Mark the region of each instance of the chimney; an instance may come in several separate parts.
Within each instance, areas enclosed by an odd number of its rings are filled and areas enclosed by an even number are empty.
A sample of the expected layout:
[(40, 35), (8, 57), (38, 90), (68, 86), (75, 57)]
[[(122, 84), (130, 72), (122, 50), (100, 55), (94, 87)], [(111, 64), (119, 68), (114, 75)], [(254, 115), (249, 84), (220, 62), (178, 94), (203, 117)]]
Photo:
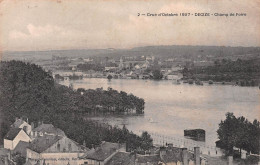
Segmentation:
[(130, 154), (130, 157), (133, 157), (134, 161), (134, 165), (137, 164), (137, 158), (136, 151), (132, 151)]
[(27, 123), (29, 124), (28, 117), (27, 119)]
[(41, 121), (38, 121), (38, 127), (41, 125)]
[(16, 122), (18, 119), (18, 117), (16, 117), (15, 120)]
[(160, 154), (160, 158), (163, 159), (163, 158), (166, 154), (166, 148), (164, 147), (160, 147), (160, 152), (159, 150)]
[(188, 165), (188, 153), (187, 148), (182, 148), (182, 157), (183, 165)]
[(6, 155), (4, 158), (4, 165), (9, 165), (8, 161), (8, 157)]
[(233, 165), (233, 156), (228, 156), (228, 165)]
[(35, 129), (34, 128), (34, 122), (31, 122), (31, 130)]
[(200, 148), (198, 147), (194, 147), (194, 151), (195, 161), (195, 165), (200, 165)]

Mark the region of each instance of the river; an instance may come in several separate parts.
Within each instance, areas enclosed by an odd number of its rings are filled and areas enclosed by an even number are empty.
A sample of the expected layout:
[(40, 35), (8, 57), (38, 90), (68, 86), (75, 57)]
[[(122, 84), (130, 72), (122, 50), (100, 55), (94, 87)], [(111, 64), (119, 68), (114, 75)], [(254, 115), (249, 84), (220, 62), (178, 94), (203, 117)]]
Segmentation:
[(205, 84), (202, 86), (183, 84), (178, 85), (174, 84), (170, 81), (164, 80), (160, 81), (146, 80), (120, 79), (113, 79), (109, 82), (107, 79), (91, 78), (81, 80), (61, 81), (60, 84), (67, 85), (72, 83), (74, 88), (96, 89), (102, 87), (106, 89), (110, 87), (117, 90), (133, 94), (144, 99), (145, 101), (145, 115), (123, 116), (112, 116), (92, 117), (92, 119), (118, 126), (126, 125), (128, 129), (136, 133), (139, 133), (144, 130), (150, 132), (155, 136), (162, 137), (159, 135), (163, 135), (166, 142), (168, 137), (175, 137), (182, 138), (184, 129), (195, 129), (200, 128), (206, 130), (206, 140), (205, 144), (211, 146), (215, 146), (215, 142), (218, 138), (216, 132), (220, 121), (225, 119), (225, 114), (228, 112), (233, 112), (235, 116), (240, 116), (242, 115), (251, 121), (255, 119), (259, 120), (260, 108), (260, 93), (258, 87), (243, 87), (227, 85), (211, 85)]

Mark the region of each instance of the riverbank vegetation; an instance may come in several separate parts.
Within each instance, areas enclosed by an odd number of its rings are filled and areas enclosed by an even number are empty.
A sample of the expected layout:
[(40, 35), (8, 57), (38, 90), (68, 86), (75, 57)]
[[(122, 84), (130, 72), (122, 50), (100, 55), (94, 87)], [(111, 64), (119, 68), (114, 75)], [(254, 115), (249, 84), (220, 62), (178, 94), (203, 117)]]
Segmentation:
[(55, 82), (50, 74), (46, 72), (40, 67), (34, 64), (26, 63), (18, 61), (0, 62), (0, 108), (1, 118), (0, 122), (1, 126), (0, 137), (2, 142), (4, 136), (7, 132), (15, 117), (28, 117), (30, 122), (35, 122), (42, 121), (46, 123), (51, 123), (55, 126), (63, 130), (69, 138), (73, 139), (81, 144), (85, 141), (88, 147), (99, 143), (103, 140), (113, 142), (129, 142), (129, 150), (143, 150), (152, 147), (152, 139), (145, 132), (142, 136), (138, 136), (124, 128), (123, 129), (116, 127), (98, 125), (95, 121), (85, 119), (86, 112), (94, 112), (112, 111), (119, 112), (131, 109), (136, 109), (137, 112), (143, 112), (144, 104), (144, 100), (130, 94), (110, 89), (107, 91), (99, 89), (95, 90), (86, 90), (80, 89), (75, 91), (71, 88), (60, 85)]
[(226, 155), (234, 155), (234, 147), (239, 148), (241, 155), (241, 150), (245, 150), (249, 153), (258, 154), (259, 156), (260, 150), (260, 145), (259, 141), (260, 137), (260, 122), (255, 119), (252, 123), (242, 116), (241, 117), (237, 117), (232, 113), (227, 113), (226, 115), (226, 119), (219, 124), (219, 129), (217, 130), (218, 136), (220, 140), (216, 142), (217, 147), (219, 147), (225, 150), (226, 151)]
[(86, 90), (82, 88), (80, 88), (76, 91), (82, 95), (78, 98), (78, 103), (79, 109), (91, 114), (102, 113), (135, 113), (140, 114), (144, 113), (144, 105), (145, 103), (143, 99), (137, 97), (132, 94), (127, 94), (126, 92), (122, 91), (118, 92), (118, 91), (111, 88), (108, 88), (108, 90), (103, 90), (103, 88), (99, 88), (95, 90), (91, 89)]
[(212, 80), (216, 82), (233, 82), (237, 85), (244, 86), (257, 86), (260, 81), (259, 76), (260, 78), (260, 58), (256, 58), (256, 59), (249, 60), (245, 60), (237, 59), (236, 61), (232, 61), (228, 59), (217, 60), (215, 61), (213, 66), (202, 67), (202, 66), (198, 67), (184, 68), (183, 72), (184, 78), (185, 79), (198, 79), (204, 81)]

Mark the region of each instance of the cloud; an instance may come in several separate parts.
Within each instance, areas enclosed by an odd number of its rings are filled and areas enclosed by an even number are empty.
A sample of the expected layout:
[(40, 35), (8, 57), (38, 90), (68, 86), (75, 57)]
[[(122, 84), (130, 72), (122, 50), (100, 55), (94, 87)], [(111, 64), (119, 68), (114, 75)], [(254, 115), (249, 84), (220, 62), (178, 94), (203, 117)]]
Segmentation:
[[(73, 1), (64, 0), (59, 3), (53, 1), (33, 0), (22, 0), (15, 3), (4, 1), (4, 5), (0, 5), (0, 11), (2, 11), (0, 18), (0, 38), (1, 44), (6, 49), (16, 49), (21, 48), (30, 50), (30, 42), (40, 49), (83, 48), (106, 48), (110, 47), (119, 48), (130, 48), (135, 46), (154, 45), (214, 45), (237, 46), (260, 46), (260, 20), (257, 19), (260, 15), (259, 3), (255, 0), (248, 2), (242, 0), (230, 1), (222, 0), (217, 1), (209, 0), (204, 0), (198, 1), (194, 0), (188, 1), (167, 0), (135, 1), (121, 1), (117, 0), (107, 1), (81, 1), (77, 0)], [(248, 13), (246, 17), (188, 17), (157, 17), (137, 16), (137, 13), (149, 13), (175, 13), (188, 12), (192, 13), (197, 12), (207, 12), (216, 13), (243, 12)], [(28, 6), (37, 6), (37, 8), (28, 8)]]

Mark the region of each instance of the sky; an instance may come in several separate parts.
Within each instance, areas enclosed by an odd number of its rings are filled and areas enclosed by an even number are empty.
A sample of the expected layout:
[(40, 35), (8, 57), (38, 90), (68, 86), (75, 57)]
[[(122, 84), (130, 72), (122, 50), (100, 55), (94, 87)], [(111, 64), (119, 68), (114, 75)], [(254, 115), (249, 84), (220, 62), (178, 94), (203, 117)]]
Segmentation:
[[(121, 49), (152, 45), (202, 45), (225, 46), (260, 46), (260, 0), (254, 0), (247, 1), (243, 0), (140, 0), (71, 0), (0, 0), (0, 50), (17, 51), (33, 50), (86, 49), (101, 49), (112, 48)], [(169, 17), (138, 16), (138, 13), (198, 13), (206, 13), (220, 13), (228, 14), (233, 13), (246, 13), (246, 16), (237, 16), (233, 17), (219, 16), (203, 16), (197, 17), (193, 16), (185, 17), (177, 16)]]

